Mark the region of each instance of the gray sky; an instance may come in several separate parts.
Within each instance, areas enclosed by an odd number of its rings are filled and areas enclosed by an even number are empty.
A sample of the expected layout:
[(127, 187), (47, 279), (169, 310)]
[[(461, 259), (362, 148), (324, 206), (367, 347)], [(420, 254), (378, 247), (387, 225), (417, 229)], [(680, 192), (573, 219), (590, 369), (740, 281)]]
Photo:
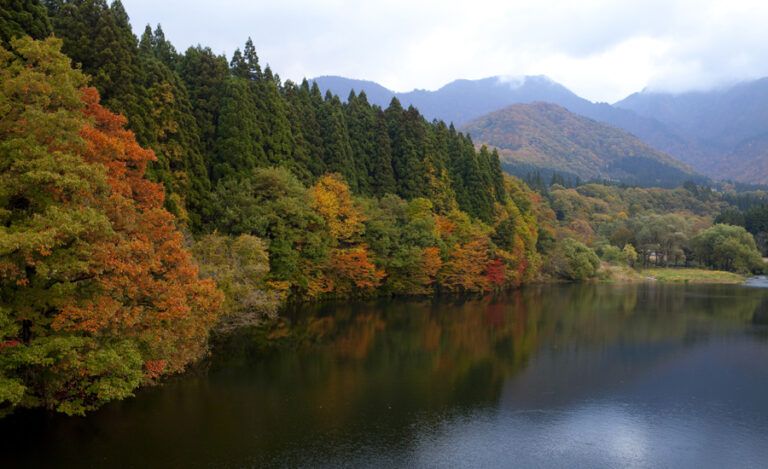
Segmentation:
[(400, 0), (378, 1), (316, 0), (123, 0), (137, 34), (148, 24), (161, 23), (167, 36), (180, 51), (199, 43), (229, 55), (251, 35), (263, 64), (267, 63), (286, 80), (330, 74), (372, 80), (399, 92), (416, 88), (435, 89), (457, 78), (480, 78), (490, 76), (547, 75), (587, 99), (612, 102), (644, 88), (674, 92), (708, 88), (747, 79), (768, 76), (768, 0), (645, 0), (641, 1), (567, 0)]

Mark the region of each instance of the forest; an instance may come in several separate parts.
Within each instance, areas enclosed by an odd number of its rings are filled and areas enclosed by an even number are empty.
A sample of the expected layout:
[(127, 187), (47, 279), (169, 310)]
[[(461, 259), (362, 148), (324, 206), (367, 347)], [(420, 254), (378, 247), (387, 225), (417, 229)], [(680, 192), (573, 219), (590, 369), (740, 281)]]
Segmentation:
[(261, 62), (250, 38), (228, 58), (200, 45), (179, 53), (157, 25), (136, 38), (120, 0), (15, 0), (0, 8), (0, 394), (0, 412), (20, 407), (38, 407), (79, 415), (181, 371), (207, 353), (210, 331), (228, 331), (276, 316), (284, 303), (381, 296), (421, 296), (499, 292), (537, 281), (588, 280), (597, 277), (603, 263), (622, 263), (633, 267), (695, 265), (748, 273), (763, 270), (759, 249), (766, 249), (765, 197), (721, 192), (694, 183), (675, 189), (634, 188), (579, 182), (568, 187), (553, 174), (551, 184), (530, 185), (503, 172), (497, 151), (480, 146), (449, 124), (427, 120), (416, 110), (393, 99), (386, 109), (369, 103), (364, 93), (350, 94), (345, 102), (308, 81), (285, 81)]

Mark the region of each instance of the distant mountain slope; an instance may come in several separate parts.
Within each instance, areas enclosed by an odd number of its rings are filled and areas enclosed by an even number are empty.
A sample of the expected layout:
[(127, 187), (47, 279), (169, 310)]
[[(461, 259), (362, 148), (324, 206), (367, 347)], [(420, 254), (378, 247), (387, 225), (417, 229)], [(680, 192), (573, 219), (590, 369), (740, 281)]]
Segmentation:
[(397, 97), (404, 106), (412, 105), (421, 111), (423, 115), (429, 119), (438, 119), (460, 125), (488, 113), (512, 104), (536, 102), (540, 101), (555, 103), (581, 115), (587, 113), (608, 118), (613, 113), (624, 117), (616, 120), (625, 120), (634, 113), (624, 110), (617, 110), (606, 104), (596, 104), (578, 96), (563, 86), (543, 76), (528, 76), (517, 79), (494, 77), (475, 80), (455, 80), (435, 91), (415, 90), (408, 92), (394, 92), (372, 81), (350, 79), (337, 76), (321, 76), (313, 79), (324, 93), (328, 89), (346, 99), (351, 89), (357, 92), (365, 91), (369, 101), (385, 108), (393, 97)]
[(371, 81), (355, 80), (334, 76), (327, 76), (314, 79), (323, 92), (327, 89), (344, 98), (349, 95), (350, 90), (365, 91), (370, 102), (386, 107), (394, 96), (405, 106), (412, 105), (418, 109), (429, 119), (440, 119), (460, 126), (478, 117), (514, 104), (538, 102), (547, 102), (559, 105), (577, 114), (626, 130), (660, 151), (672, 154), (697, 155), (701, 153), (697, 146), (654, 119), (641, 116), (627, 109), (617, 108), (605, 103), (595, 103), (580, 97), (561, 85), (543, 76), (528, 76), (517, 79), (507, 79), (500, 77), (493, 77), (476, 80), (456, 80), (435, 91), (416, 90), (399, 94)]
[(696, 152), (679, 152), (680, 157), (707, 174), (755, 183), (768, 183), (768, 77), (709, 92), (692, 92), (674, 95), (666, 93), (643, 92), (634, 94), (615, 104), (615, 107), (626, 109), (661, 122), (684, 138), (692, 142)]
[(357, 94), (361, 91), (365, 91), (369, 102), (386, 108), (396, 93), (372, 81), (352, 79), (336, 76), (321, 76), (309, 80), (317, 83), (323, 94), (328, 91), (345, 101), (353, 89)]
[(462, 130), (470, 133), (476, 143), (486, 143), (499, 149), (503, 161), (511, 168), (542, 168), (577, 176), (583, 179), (605, 179), (646, 186), (676, 186), (687, 180), (702, 180), (690, 168), (667, 155), (646, 145), (636, 137), (621, 130), (575, 114), (558, 105), (540, 102), (529, 104), (516, 104), (480, 117), (463, 126)]

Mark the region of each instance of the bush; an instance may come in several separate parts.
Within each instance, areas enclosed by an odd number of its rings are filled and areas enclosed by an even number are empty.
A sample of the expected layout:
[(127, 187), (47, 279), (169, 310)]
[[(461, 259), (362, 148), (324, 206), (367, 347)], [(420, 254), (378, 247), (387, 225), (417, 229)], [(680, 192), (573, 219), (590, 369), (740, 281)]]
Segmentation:
[(622, 251), (622, 250), (615, 246), (611, 245), (605, 245), (600, 248), (600, 258), (604, 261), (615, 264), (622, 264), (626, 262), (626, 260)]
[(549, 269), (552, 274), (566, 280), (575, 281), (582, 281), (587, 280), (596, 276), (600, 264), (600, 260), (595, 252), (581, 242), (566, 237), (557, 247), (550, 256), (549, 263)]

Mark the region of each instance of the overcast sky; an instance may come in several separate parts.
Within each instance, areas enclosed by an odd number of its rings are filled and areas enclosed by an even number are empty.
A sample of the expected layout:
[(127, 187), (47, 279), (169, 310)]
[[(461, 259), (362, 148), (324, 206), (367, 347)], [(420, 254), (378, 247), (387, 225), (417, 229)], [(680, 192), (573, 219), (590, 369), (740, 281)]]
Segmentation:
[(768, 0), (646, 0), (640, 1), (572, 0), (390, 0), (386, 1), (308, 0), (123, 0), (138, 35), (147, 23), (161, 23), (166, 35), (180, 51), (199, 43), (229, 55), (251, 35), (263, 64), (268, 62), (283, 79), (333, 75), (372, 80), (399, 92), (416, 88), (435, 89), (454, 79), (494, 76), (546, 75), (589, 100), (613, 102), (643, 88), (667, 91), (705, 89), (742, 80), (768, 76)]

